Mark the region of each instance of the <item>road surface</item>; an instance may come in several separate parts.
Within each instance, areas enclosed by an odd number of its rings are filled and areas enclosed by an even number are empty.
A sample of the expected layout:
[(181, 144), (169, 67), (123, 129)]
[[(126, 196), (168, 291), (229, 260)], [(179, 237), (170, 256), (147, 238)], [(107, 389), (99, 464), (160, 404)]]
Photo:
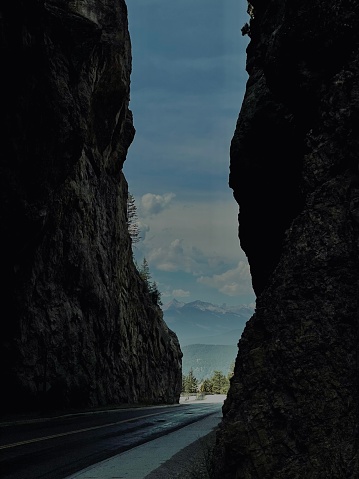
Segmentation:
[(179, 405), (114, 410), (80, 414), (16, 423), (0, 424), (0, 478), (5, 479), (63, 479), (92, 465), (165, 435), (219, 412), (222, 406), (220, 402), (215, 403), (190, 400)]

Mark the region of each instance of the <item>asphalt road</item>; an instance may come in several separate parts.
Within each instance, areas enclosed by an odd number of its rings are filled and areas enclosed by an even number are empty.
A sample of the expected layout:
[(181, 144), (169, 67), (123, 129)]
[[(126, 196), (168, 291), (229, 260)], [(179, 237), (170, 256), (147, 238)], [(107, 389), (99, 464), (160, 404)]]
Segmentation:
[(71, 415), (48, 419), (0, 424), (0, 479), (62, 479), (91, 465), (186, 426), (220, 410), (221, 404), (196, 401), (178, 405), (168, 406), (126, 409)]

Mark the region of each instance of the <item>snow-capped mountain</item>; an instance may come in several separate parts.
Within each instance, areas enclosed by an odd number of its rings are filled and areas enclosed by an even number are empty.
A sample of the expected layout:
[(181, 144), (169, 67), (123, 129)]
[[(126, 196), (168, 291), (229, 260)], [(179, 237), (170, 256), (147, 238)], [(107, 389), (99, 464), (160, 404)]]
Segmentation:
[(174, 299), (163, 306), (164, 319), (167, 324), (178, 336), (181, 346), (192, 344), (215, 344), (230, 345), (237, 344), (246, 322), (252, 315), (254, 311), (253, 305), (243, 305), (235, 306), (217, 305), (210, 303), (197, 300), (189, 303), (184, 303)]
[(163, 304), (162, 310), (164, 311), (170, 309), (179, 309), (183, 307), (186, 303), (178, 301), (179, 300), (174, 299), (168, 303), (164, 305)]

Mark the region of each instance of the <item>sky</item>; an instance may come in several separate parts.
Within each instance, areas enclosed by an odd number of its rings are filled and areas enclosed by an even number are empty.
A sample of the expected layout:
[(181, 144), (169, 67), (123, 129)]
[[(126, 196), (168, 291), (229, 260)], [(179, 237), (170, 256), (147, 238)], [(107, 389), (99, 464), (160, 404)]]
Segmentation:
[(132, 47), (132, 64), (130, 108), (134, 114), (135, 138), (130, 147), (124, 167), (124, 172), (136, 204), (141, 241), (134, 245), (134, 255), (139, 266), (145, 256), (149, 266), (152, 280), (156, 282), (164, 304), (173, 299), (185, 302), (199, 300), (219, 304), (236, 305), (254, 303), (254, 297), (247, 259), (240, 247), (238, 236), (238, 207), (228, 186), (230, 144), (243, 98), (248, 75), (245, 70), (247, 38), (242, 36), (241, 29), (248, 20), (247, 2), (243, 0), (182, 0), (175, 2), (164, 0), (128, 0), (129, 25)]

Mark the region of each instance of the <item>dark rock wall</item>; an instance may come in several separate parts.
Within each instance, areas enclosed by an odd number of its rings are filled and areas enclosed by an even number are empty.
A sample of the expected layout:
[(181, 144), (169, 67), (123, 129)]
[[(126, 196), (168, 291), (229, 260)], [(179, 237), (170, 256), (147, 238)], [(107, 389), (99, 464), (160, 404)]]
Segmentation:
[(250, 22), (251, 39), (247, 52), (248, 85), (231, 146), (230, 185), (239, 204), (239, 237), (250, 263), (254, 288), (257, 295), (256, 312), (247, 324), (240, 341), (234, 376), (223, 410), (224, 416), (215, 451), (216, 478), (224, 479), (359, 478), (358, 453), (358, 379), (359, 180), (358, 169), (359, 147), (359, 3), (349, 0), (253, 1), (253, 18)]
[(126, 225), (127, 185), (121, 169), (134, 134), (129, 102), (131, 52), (126, 6), (123, 0), (42, 1), (34, 0), (13, 0), (0, 8), (0, 35), (3, 78), (5, 84), (1, 92), (3, 127), (0, 194), (2, 306), (0, 339), (1, 399), (5, 411), (47, 407), (91, 406), (143, 401), (156, 402), (177, 402), (181, 389), (181, 353), (176, 336), (165, 326), (161, 311), (152, 301), (133, 264), (131, 242)]

